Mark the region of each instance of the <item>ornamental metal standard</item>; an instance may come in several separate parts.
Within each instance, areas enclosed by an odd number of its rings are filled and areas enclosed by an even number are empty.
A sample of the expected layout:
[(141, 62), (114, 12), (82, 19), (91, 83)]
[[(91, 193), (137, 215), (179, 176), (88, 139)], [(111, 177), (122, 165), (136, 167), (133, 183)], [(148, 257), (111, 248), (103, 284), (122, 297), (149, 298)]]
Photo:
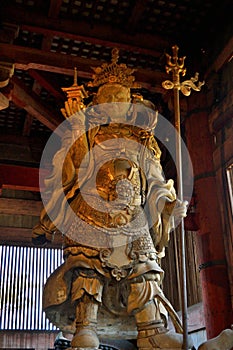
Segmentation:
[[(184, 68), (184, 62), (186, 57), (178, 58), (178, 51), (179, 49), (177, 45), (172, 46), (172, 56), (166, 54), (167, 60), (166, 71), (169, 75), (170, 71), (172, 74), (172, 81), (168, 80), (164, 81), (162, 85), (166, 90), (173, 89), (174, 93), (174, 107), (175, 123), (175, 127), (177, 131), (176, 138), (176, 157), (177, 179), (177, 183), (179, 199), (183, 202), (183, 187), (182, 160), (181, 143), (180, 114), (179, 91), (181, 91), (185, 96), (189, 96), (191, 94), (191, 90), (199, 91), (204, 84), (204, 82), (198, 82), (198, 78), (199, 74), (197, 73), (189, 80), (184, 81), (180, 83), (180, 73), (183, 77), (186, 73), (186, 68)], [(182, 254), (181, 261), (181, 282), (182, 304), (183, 335), (183, 348), (184, 350), (188, 349), (188, 338), (187, 315), (187, 297), (186, 274), (185, 240), (184, 222), (182, 217), (180, 224), (181, 240), (181, 250)]]

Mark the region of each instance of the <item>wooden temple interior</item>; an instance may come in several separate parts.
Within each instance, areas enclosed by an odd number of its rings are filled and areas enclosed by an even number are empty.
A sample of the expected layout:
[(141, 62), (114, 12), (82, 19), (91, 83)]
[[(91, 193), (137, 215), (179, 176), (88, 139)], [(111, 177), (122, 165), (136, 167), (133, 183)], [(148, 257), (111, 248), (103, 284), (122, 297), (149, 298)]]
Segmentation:
[[(60, 136), (56, 129), (64, 119), (60, 111), (66, 97), (61, 88), (73, 85), (74, 68), (77, 68), (79, 85), (87, 84), (93, 73), (91, 69), (111, 60), (111, 50), (116, 47), (121, 51), (119, 61), (135, 69), (136, 80), (141, 86), (143, 96), (158, 106), (159, 113), (174, 125), (173, 91), (162, 88), (162, 82), (172, 77), (165, 72), (166, 54), (172, 55), (172, 46), (177, 45), (179, 58), (185, 56), (186, 75), (181, 80), (189, 79), (199, 72), (199, 80), (205, 82), (200, 91), (192, 91), (190, 96), (180, 95), (181, 132), (192, 162), (194, 183), (187, 216), (184, 221), (185, 230), (187, 273), (188, 329), (190, 333), (205, 332), (206, 338), (212, 338), (233, 324), (233, 104), (233, 25), (232, 21), (233, 3), (229, 0), (52, 0), (1, 0), (0, 6), (0, 247), (33, 247), (31, 240), (32, 228), (38, 221), (42, 205), (40, 193), (39, 172), (44, 166), (40, 163), (44, 148), (51, 134), (55, 131), (55, 149), (43, 160), (51, 164), (54, 153), (60, 146)], [(165, 293), (177, 311), (181, 310), (180, 270), (181, 258), (180, 238), (178, 229), (172, 235), (162, 264), (165, 271), (164, 286)], [(26, 330), (0, 325), (0, 349), (27, 348), (41, 349), (52, 348), (56, 331)], [(170, 138), (164, 133), (160, 137), (164, 172), (168, 178), (176, 179), (176, 170), (168, 151)], [(61, 237), (56, 236), (47, 248), (61, 249)], [(2, 259), (0, 278), (6, 273)], [(1, 309), (8, 302), (2, 298)], [(36, 340), (33, 344), (31, 333)], [(2, 283), (1, 288), (7, 288)]]

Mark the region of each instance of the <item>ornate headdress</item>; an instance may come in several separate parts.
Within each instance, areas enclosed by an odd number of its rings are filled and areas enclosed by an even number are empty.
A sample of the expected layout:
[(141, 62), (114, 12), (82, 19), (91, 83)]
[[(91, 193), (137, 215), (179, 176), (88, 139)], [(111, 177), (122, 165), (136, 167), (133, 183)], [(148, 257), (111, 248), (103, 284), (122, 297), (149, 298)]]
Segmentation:
[(133, 83), (135, 79), (135, 77), (131, 75), (135, 70), (136, 69), (129, 68), (124, 64), (118, 64), (119, 52), (120, 51), (116, 48), (115, 47), (112, 51), (112, 59), (110, 64), (105, 63), (100, 66), (102, 67), (92, 67), (93, 71), (94, 69), (95, 74), (93, 74), (93, 81), (89, 83), (89, 86), (93, 87), (97, 87), (106, 83), (118, 83), (123, 85), (127, 87), (133, 87)]

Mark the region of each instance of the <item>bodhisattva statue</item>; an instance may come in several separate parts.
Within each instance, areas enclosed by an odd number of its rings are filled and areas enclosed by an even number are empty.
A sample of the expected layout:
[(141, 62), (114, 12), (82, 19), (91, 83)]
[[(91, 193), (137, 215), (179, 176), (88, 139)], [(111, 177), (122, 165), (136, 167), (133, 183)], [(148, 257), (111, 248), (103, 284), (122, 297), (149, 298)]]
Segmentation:
[[(160, 162), (160, 150), (153, 134), (153, 130), (156, 126), (158, 113), (154, 105), (140, 96), (131, 94), (134, 78), (132, 74), (134, 70), (123, 64), (118, 64), (118, 49), (113, 49), (111, 62), (95, 69), (92, 86), (98, 89), (89, 107), (84, 106), (85, 89), (74, 84), (75, 96), (68, 92), (69, 97), (62, 112), (70, 122), (71, 129), (64, 133), (62, 148), (54, 155), (52, 175), (46, 180), (46, 191), (47, 200), (38, 225), (33, 229), (33, 242), (37, 244), (46, 243), (56, 231), (62, 232), (64, 239), (64, 262), (48, 279), (44, 288), (43, 307), (48, 318), (61, 329), (69, 324), (76, 324), (71, 344), (72, 348), (81, 349), (99, 349), (99, 340), (97, 332), (98, 311), (102, 308), (120, 317), (134, 317), (137, 330), (137, 345), (139, 350), (160, 349), (181, 349), (183, 340), (181, 324), (173, 308), (162, 292), (161, 287), (164, 272), (160, 266), (160, 262), (169, 239), (169, 234), (173, 227), (174, 217), (186, 216), (187, 203), (182, 203), (177, 199), (172, 180), (165, 181)], [(175, 332), (167, 329), (167, 317), (169, 313), (174, 324)]]

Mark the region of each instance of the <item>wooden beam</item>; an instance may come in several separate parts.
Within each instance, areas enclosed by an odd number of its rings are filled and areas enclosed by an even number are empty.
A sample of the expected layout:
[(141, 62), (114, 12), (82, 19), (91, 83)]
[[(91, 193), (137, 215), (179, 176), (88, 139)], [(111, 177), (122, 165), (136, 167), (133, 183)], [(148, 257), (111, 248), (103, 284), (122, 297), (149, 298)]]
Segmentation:
[(222, 70), (223, 65), (233, 59), (233, 35), (229, 40), (225, 46), (221, 51), (221, 52), (215, 61), (213, 67), (216, 72), (218, 72), (221, 68)]
[(65, 100), (65, 96), (62, 92), (61, 87), (58, 86), (57, 87), (55, 82), (49, 81), (48, 76), (46, 73), (37, 71), (33, 69), (29, 69), (28, 72), (30, 75), (32, 77), (43, 87), (49, 92), (58, 100), (62, 101)]
[[(23, 136), (29, 136), (31, 131), (31, 129), (33, 122), (34, 119), (33, 116), (28, 113), (27, 114), (25, 118), (23, 129)], [(36, 81), (35, 80), (33, 84), (32, 91), (34, 91), (38, 96), (40, 93), (42, 88), (40, 84)]]
[(71, 33), (79, 37), (83, 41), (99, 44), (104, 46), (117, 47), (120, 49), (125, 49), (131, 51), (137, 51), (146, 54), (146, 49), (151, 50), (150, 56), (153, 51), (156, 56), (161, 55), (169, 45), (168, 41), (158, 35), (153, 34), (153, 35), (142, 33), (137, 33), (133, 35), (123, 29), (121, 30), (118, 26), (114, 26), (102, 23), (94, 24), (88, 21), (60, 19), (56, 19), (47, 17), (37, 11), (27, 9), (15, 4), (12, 6), (7, 3), (2, 6), (2, 16), (10, 23), (15, 23), (25, 27), (25, 25), (44, 28), (43, 29), (51, 32), (52, 30), (58, 33), (57, 29), (67, 37)]
[(0, 164), (0, 188), (4, 185), (29, 186), (39, 188), (39, 168), (33, 168), (29, 167), (12, 165), (6, 164)]
[(138, 26), (143, 13), (147, 5), (148, 1), (149, 0), (137, 0), (135, 3), (135, 4), (130, 17), (128, 21), (127, 22), (127, 29), (130, 33), (134, 33), (135, 30)]
[[(30, 69), (43, 71), (58, 74), (63, 74), (68, 76), (72, 76), (74, 73), (74, 68), (66, 68), (58, 66), (53, 66), (45, 64), (31, 63), (26, 63), (28, 64), (22, 63), (17, 63), (16, 61), (15, 65), (15, 69), (24, 70), (26, 71)], [(87, 73), (80, 70), (79, 71), (79, 77), (85, 78), (87, 79), (91, 79), (92, 75), (91, 73)]]
[(43, 207), (43, 205), (41, 201), (29, 200), (20, 199), (6, 198), (0, 198), (0, 214), (13, 215), (21, 215), (40, 216), (40, 213)]
[[(29, 25), (22, 25), (20, 29), (30, 32), (38, 33), (44, 35), (44, 38), (50, 38), (57, 37), (69, 39), (74, 41), (78, 41), (85, 42), (95, 45), (99, 45), (105, 47), (109, 47), (113, 48), (117, 47), (120, 50), (125, 50), (133, 53), (136, 52), (141, 54), (148, 55), (154, 57), (160, 57), (164, 52), (165, 46), (161, 48), (161, 52), (153, 47), (146, 48), (134, 45), (133, 46), (132, 40), (127, 43), (121, 43), (114, 41), (100, 39), (93, 37), (84, 35), (69, 33), (71, 32), (65, 32), (57, 30), (53, 30), (45, 28)], [(152, 40), (152, 37), (149, 39)], [(145, 35), (146, 37), (149, 35)]]
[(210, 131), (211, 133), (215, 134), (225, 127), (223, 126), (226, 125), (228, 121), (232, 120), (233, 114), (233, 103), (232, 105), (233, 97), (233, 89), (231, 89), (221, 102), (221, 104), (216, 105), (212, 110), (209, 115), (209, 119)]
[(50, 0), (50, 6), (48, 14), (49, 19), (50, 18), (57, 18), (59, 16), (60, 8), (62, 4), (63, 0)]
[[(11, 227), (4, 227), (0, 226), (0, 244), (14, 245), (27, 246), (34, 246), (32, 243), (32, 229), (25, 228)], [(62, 248), (62, 236), (60, 233), (56, 233), (52, 242), (48, 243), (45, 248)]]
[(38, 192), (40, 187), (39, 184), (39, 175), (41, 178), (41, 186), (43, 186), (43, 179), (49, 176), (49, 170), (29, 167), (9, 164), (0, 164), (0, 187), (5, 188), (10, 185), (14, 186), (16, 190), (18, 185), (18, 189), (23, 190), (29, 188), (36, 188)]
[(92, 77), (91, 66), (97, 66), (102, 64), (102, 61), (81, 58), (76, 56), (67, 55), (63, 54), (44, 51), (38, 49), (22, 47), (20, 46), (2, 43), (0, 43), (0, 57), (7, 57), (14, 61), (16, 68), (21, 66), (22, 69), (33, 69), (44, 70), (56, 73), (74, 75), (74, 67), (78, 67), (79, 70), (83, 71), (88, 74), (87, 77)]
[(22, 135), (25, 136), (30, 136), (31, 129), (33, 121), (33, 116), (29, 114), (27, 114), (25, 118), (23, 129)]
[[(92, 76), (91, 67), (101, 66), (103, 61), (94, 60), (56, 53), (48, 52), (44, 52), (40, 50), (32, 48), (27, 48), (19, 46), (1, 43), (0, 44), (0, 56), (5, 56), (15, 61), (15, 68), (23, 69), (24, 70), (33, 69), (49, 71), (73, 76), (74, 71), (74, 67), (77, 67), (79, 76), (90, 80)], [(167, 74), (164, 72), (138, 68), (135, 73), (136, 80), (144, 87), (160, 93), (165, 93), (165, 90), (161, 87), (161, 82), (167, 79)]]
[(38, 96), (34, 92), (29, 90), (27, 86), (20, 80), (16, 77), (12, 77), (12, 81), (14, 85), (11, 97), (13, 102), (17, 105), (24, 109), (31, 115), (37, 119), (51, 130), (56, 131), (60, 135), (62, 134), (61, 130), (56, 130), (62, 121), (62, 117), (60, 115), (56, 115), (55, 111), (51, 111), (43, 104)]
[(222, 48), (221, 52), (216, 59), (212, 65), (210, 66), (205, 75), (207, 78), (212, 71), (218, 72), (226, 63), (231, 61), (233, 58), (233, 35), (228, 41), (226, 45)]
[(41, 48), (44, 51), (50, 52), (48, 51), (50, 51), (53, 39), (53, 37), (51, 36), (47, 36), (45, 37), (44, 37), (42, 41)]
[[(19, 33), (19, 26), (15, 24), (5, 22), (3, 19), (2, 13), (0, 13), (0, 20), (1, 24), (0, 29), (0, 42), (11, 43), (16, 39)], [(2, 11), (2, 8), (1, 9)]]
[[(35, 192), (37, 192), (35, 193), (40, 192), (39, 186), (37, 187), (30, 186), (24, 185), (17, 185), (3, 184), (2, 187), (3, 192), (14, 191)], [(4, 198), (7, 196), (3, 195), (3, 199)]]

